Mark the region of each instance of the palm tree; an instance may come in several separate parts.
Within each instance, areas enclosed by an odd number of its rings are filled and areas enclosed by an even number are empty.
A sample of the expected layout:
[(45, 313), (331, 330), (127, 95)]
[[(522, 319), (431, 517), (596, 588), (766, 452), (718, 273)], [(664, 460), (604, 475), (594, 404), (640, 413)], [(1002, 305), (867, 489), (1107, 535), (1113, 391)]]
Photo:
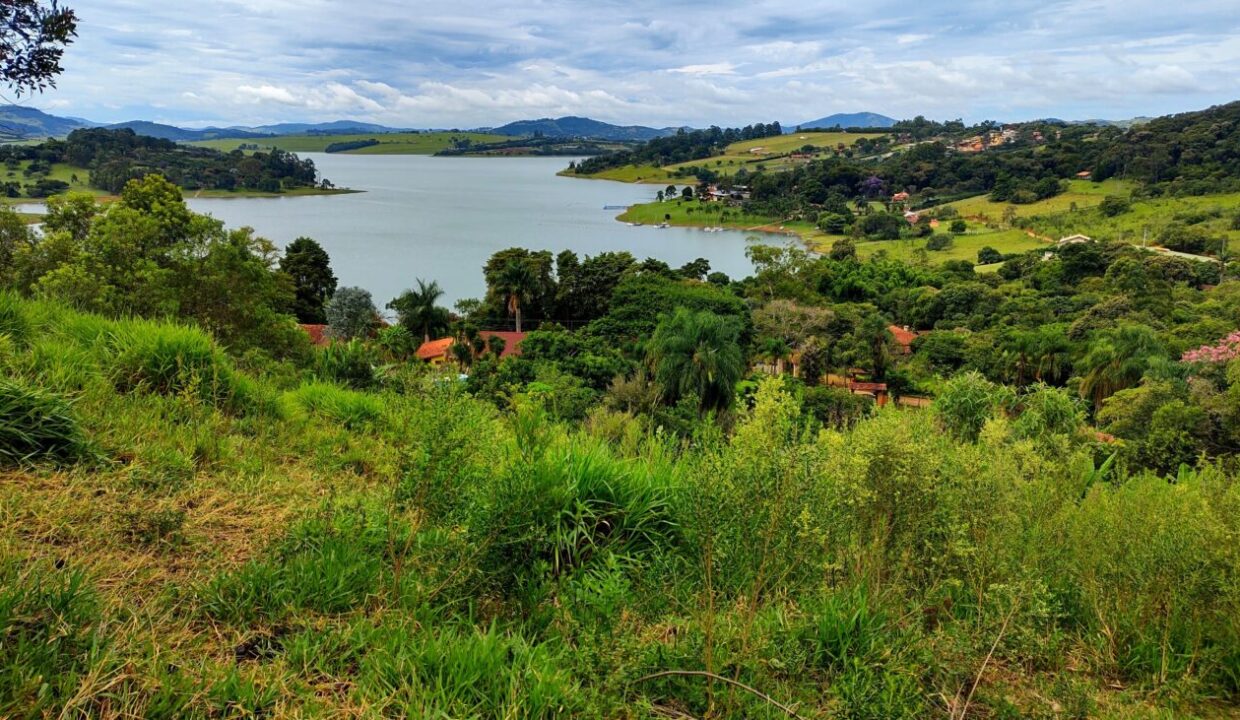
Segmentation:
[(700, 402), (700, 412), (730, 408), (734, 397), (735, 385), (744, 372), (744, 362), (738, 342), (740, 328), (733, 319), (719, 316), (707, 311), (692, 311), (682, 307), (677, 309), (674, 314), (661, 320), (650, 341), (649, 352), (656, 382), (660, 384), (665, 402), (674, 403), (687, 396), (696, 395)]
[(419, 278), (416, 280), (417, 288), (408, 290), (388, 304), (388, 308), (396, 310), (400, 318), (400, 322), (412, 331), (420, 331), (425, 342), (430, 342), (432, 330), (446, 325), (447, 315), (445, 310), (436, 306), (437, 301), (445, 294), (436, 281), (428, 283)]
[(515, 316), (515, 332), (522, 332), (522, 305), (528, 301), (533, 291), (535, 283), (535, 276), (526, 264), (513, 260), (507, 264), (499, 274), (497, 288), (505, 296), (508, 312)]
[(1166, 351), (1154, 330), (1146, 326), (1134, 325), (1124, 325), (1105, 334), (1093, 343), (1079, 365), (1083, 374), (1080, 381), (1079, 390), (1081, 397), (1092, 400), (1095, 410), (1101, 407), (1103, 400), (1121, 390), (1137, 386), (1153, 361), (1166, 355)]

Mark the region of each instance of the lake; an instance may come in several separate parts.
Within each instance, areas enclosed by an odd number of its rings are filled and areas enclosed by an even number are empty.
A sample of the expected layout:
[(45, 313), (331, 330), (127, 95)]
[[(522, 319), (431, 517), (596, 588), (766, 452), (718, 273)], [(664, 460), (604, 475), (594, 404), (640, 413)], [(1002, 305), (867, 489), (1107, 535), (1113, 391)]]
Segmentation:
[(659, 187), (559, 177), (555, 173), (568, 165), (569, 158), (442, 158), (406, 155), (380, 156), (305, 153), (335, 185), (366, 191), (356, 194), (270, 198), (189, 199), (192, 209), (215, 216), (231, 227), (249, 226), (281, 246), (302, 235), (316, 239), (328, 251), (341, 286), (359, 286), (369, 290), (380, 308), (419, 278), (439, 281), (448, 305), (462, 298), (482, 296), (485, 290), (481, 267), (495, 251), (516, 246), (556, 253), (569, 248), (581, 256), (610, 251), (628, 251), (640, 260), (652, 256), (676, 267), (700, 257), (709, 259), (712, 268), (735, 278), (750, 275), (753, 267), (744, 255), (752, 235), (739, 231), (707, 232), (686, 228), (633, 227), (613, 219), (621, 210), (604, 208), (652, 201)]

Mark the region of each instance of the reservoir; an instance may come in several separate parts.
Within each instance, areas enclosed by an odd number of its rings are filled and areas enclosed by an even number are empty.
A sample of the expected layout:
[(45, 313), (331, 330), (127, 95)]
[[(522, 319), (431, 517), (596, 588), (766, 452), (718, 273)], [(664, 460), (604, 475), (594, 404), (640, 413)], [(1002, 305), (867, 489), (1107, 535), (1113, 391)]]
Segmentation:
[[(741, 231), (704, 232), (696, 229), (631, 226), (615, 220), (619, 207), (654, 200), (658, 186), (559, 177), (555, 173), (567, 166), (569, 158), (444, 158), (410, 155), (360, 155), (301, 153), (314, 160), (322, 176), (339, 186), (365, 191), (353, 194), (267, 198), (189, 199), (194, 211), (210, 214), (231, 227), (249, 226), (281, 247), (300, 236), (312, 237), (327, 249), (340, 286), (359, 286), (369, 290), (380, 309), (419, 278), (438, 281), (445, 292), (442, 304), (449, 305), (461, 298), (481, 297), (485, 290), (481, 267), (494, 252), (513, 246), (557, 253), (566, 249), (583, 256), (609, 251), (629, 251), (639, 260), (652, 256), (676, 268), (699, 257), (709, 259), (712, 269), (738, 279), (753, 272), (744, 250), (758, 238)], [(766, 242), (784, 242), (767, 235)]]

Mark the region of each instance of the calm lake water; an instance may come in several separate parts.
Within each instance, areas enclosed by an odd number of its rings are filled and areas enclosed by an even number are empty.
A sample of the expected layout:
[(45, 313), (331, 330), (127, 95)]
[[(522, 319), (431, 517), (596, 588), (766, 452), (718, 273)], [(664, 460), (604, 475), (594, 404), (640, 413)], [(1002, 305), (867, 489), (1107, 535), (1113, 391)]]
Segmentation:
[(358, 194), (280, 198), (192, 199), (188, 202), (195, 211), (211, 214), (231, 227), (249, 226), (281, 246), (300, 236), (312, 237), (326, 247), (341, 285), (367, 288), (380, 308), (419, 278), (438, 281), (445, 292), (446, 305), (465, 297), (481, 297), (485, 289), (481, 267), (496, 250), (517, 246), (556, 253), (568, 248), (582, 256), (626, 249), (639, 259), (652, 256), (676, 267), (702, 256), (717, 270), (741, 278), (753, 272), (744, 252), (753, 236), (739, 231), (707, 232), (683, 228), (632, 227), (613, 219), (620, 211), (603, 207), (652, 201), (659, 187), (558, 177), (554, 174), (568, 164), (568, 158), (439, 158), (423, 156), (375, 156), (308, 153), (324, 176), (339, 186), (366, 191)]

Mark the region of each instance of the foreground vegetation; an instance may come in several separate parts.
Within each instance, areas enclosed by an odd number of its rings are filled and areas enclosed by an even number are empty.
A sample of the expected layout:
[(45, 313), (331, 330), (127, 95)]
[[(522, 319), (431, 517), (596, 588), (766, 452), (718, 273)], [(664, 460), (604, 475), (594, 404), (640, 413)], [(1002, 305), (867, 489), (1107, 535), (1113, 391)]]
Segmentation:
[[(677, 269), (617, 252), (588, 258), (515, 248), (497, 253), (482, 270), (489, 291), (451, 314), (438, 306), (439, 286), (421, 281), (391, 304), (400, 322), (382, 329), (366, 292), (337, 286), (325, 252), (307, 238), (285, 250), (186, 211), (176, 188), (154, 176), (133, 183), (107, 208), (83, 196), (55, 201), (42, 237), (0, 216), (0, 715), (168, 717), (849, 717), (1225, 717), (1240, 700), (1240, 490), (1235, 459), (1240, 440), (1240, 285), (1235, 268), (1145, 255), (1121, 244), (1085, 244), (1010, 258), (986, 276), (957, 261), (937, 268), (845, 253), (815, 259), (793, 248), (754, 247), (755, 276), (733, 281), (700, 260)], [(900, 391), (934, 394), (927, 410), (886, 409), (819, 380), (852, 370)], [(443, 373), (413, 359), (422, 338), (448, 332), (456, 341)], [(477, 332), (526, 319), (520, 357)], [(313, 349), (293, 318), (327, 324), (335, 342)], [(893, 321), (925, 331), (903, 356), (887, 328)], [(753, 374), (750, 365), (796, 360), (800, 377)]]
[[(1240, 497), (1233, 477), (1216, 465), (1180, 472), (1176, 480), (1115, 470), (1069, 424), (995, 417), (972, 442), (938, 430), (934, 414), (886, 411), (845, 431), (806, 427), (797, 395), (777, 380), (766, 382), (726, 436), (706, 424), (691, 444), (652, 431), (627, 414), (601, 410), (579, 427), (557, 424), (524, 394), (504, 413), (410, 367), (386, 375), (375, 389), (359, 393), (325, 377), (243, 372), (202, 332), (162, 323), (111, 321), (5, 295), (2, 404), (24, 408), (22, 457), (0, 485), (5, 657), (0, 706), (8, 716), (74, 713), (169, 717), (364, 714), (377, 716), (656, 717), (670, 713), (783, 718), (775, 700), (802, 717), (1071, 716), (1211, 716), (1238, 692), (1240, 635), (1235, 544)], [(12, 420), (0, 432), (13, 448)]]

